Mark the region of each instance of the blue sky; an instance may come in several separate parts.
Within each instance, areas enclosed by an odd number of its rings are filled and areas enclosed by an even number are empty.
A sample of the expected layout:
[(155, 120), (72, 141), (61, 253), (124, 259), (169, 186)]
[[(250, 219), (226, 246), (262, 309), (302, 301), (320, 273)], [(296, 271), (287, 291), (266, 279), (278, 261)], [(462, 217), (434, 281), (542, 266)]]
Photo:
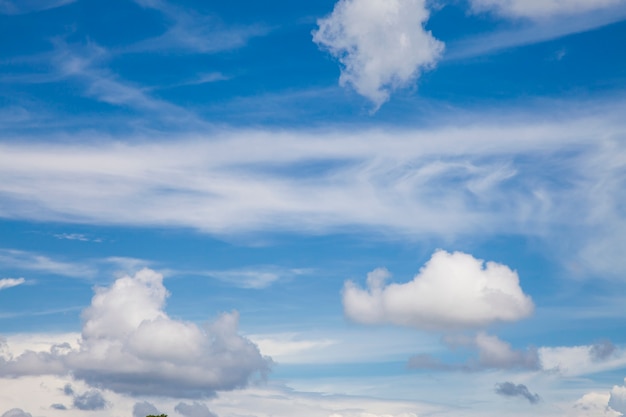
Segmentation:
[(626, 190), (626, 3), (622, 0), (377, 0), (226, 2), (143, 0), (0, 0), (0, 417), (140, 416), (165, 413), (173, 417), (301, 416), (306, 417), (541, 416), (614, 417), (626, 415), (626, 335), (624, 326)]

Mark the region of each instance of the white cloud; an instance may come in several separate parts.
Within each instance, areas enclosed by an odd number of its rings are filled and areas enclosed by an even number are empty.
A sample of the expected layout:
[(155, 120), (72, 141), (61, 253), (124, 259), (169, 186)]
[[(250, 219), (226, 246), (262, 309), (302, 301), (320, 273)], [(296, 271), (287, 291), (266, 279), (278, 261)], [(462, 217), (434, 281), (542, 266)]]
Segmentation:
[(617, 5), (623, 4), (623, 0), (469, 0), (476, 11), (491, 10), (508, 17), (543, 18), (558, 15), (566, 15), (584, 13)]
[(304, 352), (311, 351), (316, 351), (338, 343), (337, 341), (329, 339), (308, 339), (304, 338), (300, 335), (293, 333), (283, 333), (281, 334), (272, 334), (250, 335), (248, 336), (259, 348), (262, 354), (269, 356), (280, 363), (298, 362), (298, 360)]
[(0, 359), (0, 375), (13, 376), (52, 374), (61, 375), (69, 373), (91, 385), (133, 395), (160, 395), (178, 397), (197, 397), (210, 396), (219, 390), (228, 390), (245, 386), (254, 375), (265, 374), (268, 370), (268, 360), (263, 358), (254, 344), (237, 333), (237, 313), (224, 314), (213, 323), (202, 328), (192, 323), (170, 319), (163, 309), (168, 292), (162, 284), (162, 275), (145, 268), (133, 276), (118, 278), (110, 287), (97, 289), (91, 305), (83, 314), (85, 320), (78, 349), (68, 345), (55, 345), (47, 352), (26, 351), (19, 356)]
[(25, 283), (25, 279), (23, 278), (2, 278), (4, 279), (0, 279), (0, 290), (1, 290), (21, 285)]
[(326, 49), (342, 63), (340, 84), (352, 86), (360, 94), (372, 101), (377, 108), (386, 101), (393, 90), (408, 85), (417, 79), (421, 71), (433, 67), (443, 51), (443, 43), (435, 39), (430, 32), (423, 28), (430, 15), (423, 0), (339, 0), (331, 15), (318, 21), (319, 29), (313, 33), (313, 39), (317, 44)]
[(573, 376), (586, 375), (614, 369), (623, 368), (626, 364), (626, 350), (615, 348), (608, 354), (598, 356), (598, 349), (599, 344), (593, 345), (571, 346), (549, 347), (540, 347), (538, 351), (543, 370), (558, 371), (561, 375), (568, 376)]
[(362, 289), (351, 281), (346, 282), (343, 294), (344, 311), (349, 318), (360, 323), (370, 324), (387, 323), (431, 330), (480, 327), (499, 321), (515, 321), (526, 317), (533, 312), (533, 304), (529, 296), (525, 295), (520, 287), (517, 273), (501, 264), (476, 259), (470, 255), (458, 252), (450, 253), (441, 250), (436, 252), (415, 277), (412, 281), (402, 284), (393, 283), (386, 285), (385, 281), (390, 275), (385, 269), (378, 269), (368, 274), (367, 289)]

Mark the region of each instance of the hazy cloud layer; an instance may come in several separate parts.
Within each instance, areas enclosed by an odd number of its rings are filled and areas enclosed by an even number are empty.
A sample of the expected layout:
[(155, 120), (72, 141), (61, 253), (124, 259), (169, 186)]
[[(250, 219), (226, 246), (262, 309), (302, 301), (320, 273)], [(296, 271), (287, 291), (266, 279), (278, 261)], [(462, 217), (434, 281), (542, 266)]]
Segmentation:
[(459, 252), (449, 253), (441, 250), (436, 252), (411, 282), (401, 284), (384, 282), (391, 276), (385, 269), (378, 269), (368, 274), (366, 290), (351, 281), (346, 282), (343, 293), (344, 311), (349, 318), (359, 323), (370, 324), (388, 323), (430, 330), (482, 327), (496, 321), (515, 321), (526, 317), (533, 312), (533, 304), (529, 296), (524, 294), (519, 284), (518, 274), (504, 265), (476, 259), (470, 255)]
[(492, 10), (499, 14), (509, 17), (519, 17), (536, 19), (549, 17), (557, 15), (568, 15), (588, 12), (613, 6), (623, 4), (623, 0), (469, 0), (476, 11)]
[(341, 64), (340, 85), (351, 85), (358, 93), (372, 101), (377, 108), (389, 99), (390, 93), (397, 88), (405, 86), (416, 80), (422, 70), (432, 68), (439, 58), (443, 50), (443, 43), (435, 39), (430, 32), (423, 28), (430, 15), (423, 0), (340, 0), (335, 6), (331, 15), (318, 21), (319, 29), (313, 33), (313, 40), (323, 48), (328, 50)]
[[(91, 385), (133, 395), (159, 395), (175, 397), (205, 397), (214, 395), (215, 391), (232, 389), (246, 386), (250, 378), (268, 372), (269, 364), (252, 342), (237, 333), (238, 313), (224, 314), (212, 324), (200, 327), (193, 323), (170, 319), (163, 310), (168, 293), (162, 283), (162, 275), (146, 268), (133, 276), (125, 276), (118, 279), (109, 287), (97, 289), (90, 307), (83, 312), (84, 323), (79, 348), (74, 349), (68, 344), (52, 346), (49, 352), (28, 351), (14, 358), (0, 359), (0, 376), (13, 376), (49, 374), (63, 375), (69, 373)], [(78, 400), (87, 407), (99, 404), (97, 396), (90, 393)], [(72, 388), (67, 386), (66, 393), (73, 394)]]
[(532, 404), (537, 404), (540, 400), (540, 396), (537, 394), (532, 394), (526, 386), (522, 384), (515, 384), (511, 382), (505, 382), (499, 383), (496, 386), (495, 392), (500, 395), (508, 397), (521, 397), (527, 400)]

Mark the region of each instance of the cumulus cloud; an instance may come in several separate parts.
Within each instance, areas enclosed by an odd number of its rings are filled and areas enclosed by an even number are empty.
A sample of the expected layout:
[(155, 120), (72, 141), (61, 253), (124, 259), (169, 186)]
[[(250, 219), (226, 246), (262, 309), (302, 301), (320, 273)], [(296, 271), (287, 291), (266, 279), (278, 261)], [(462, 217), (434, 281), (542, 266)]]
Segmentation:
[[(64, 404), (58, 403), (54, 403), (49, 407), (55, 410), (67, 410), (67, 408)], [(141, 416), (144, 417), (146, 416)]]
[(566, 15), (583, 13), (606, 8), (617, 5), (624, 2), (621, 0), (470, 0), (472, 7), (477, 11), (491, 10), (503, 16), (517, 18), (530, 18), (535, 19), (549, 17), (557, 15)]
[(537, 394), (532, 394), (526, 386), (522, 384), (515, 384), (511, 382), (505, 382), (499, 383), (496, 386), (495, 392), (500, 395), (508, 397), (521, 397), (527, 400), (532, 404), (537, 404), (540, 400), (540, 396)]
[[(98, 288), (90, 306), (83, 313), (84, 323), (78, 348), (53, 348), (48, 352), (27, 351), (15, 358), (0, 359), (0, 376), (13, 376), (49, 374), (63, 375), (69, 373), (93, 386), (131, 395), (160, 395), (174, 397), (206, 397), (214, 395), (216, 391), (244, 387), (254, 375), (264, 375), (269, 369), (270, 361), (261, 355), (256, 345), (237, 333), (238, 313), (223, 314), (213, 323), (200, 327), (193, 323), (171, 319), (163, 310), (168, 293), (162, 282), (163, 276), (149, 269), (144, 269), (131, 276), (124, 276), (116, 280), (110, 287)], [(65, 392), (73, 392), (70, 386)]]
[(3, 278), (5, 279), (0, 279), (0, 290), (1, 290), (21, 285), (21, 284), (25, 283), (25, 279), (23, 278)]
[(343, 302), (345, 314), (354, 321), (366, 324), (378, 324), (387, 323), (429, 330), (481, 327), (497, 321), (513, 321), (521, 319), (531, 314), (534, 307), (530, 297), (522, 292), (517, 273), (504, 265), (493, 262), (485, 262), (467, 254), (459, 252), (450, 253), (439, 249), (429, 260), (411, 282), (400, 284), (384, 284), (390, 275), (386, 269), (377, 269), (367, 275), (367, 288), (363, 289), (351, 281), (346, 281), (343, 292)]
[(217, 417), (216, 414), (212, 413), (205, 404), (196, 402), (189, 404), (182, 402), (175, 406), (175, 410), (181, 414), (186, 417)]
[(145, 417), (149, 415), (161, 415), (162, 413), (152, 404), (146, 401), (141, 402), (134, 403), (133, 410), (133, 417)]
[(418, 77), (421, 71), (433, 67), (441, 55), (444, 48), (443, 43), (434, 38), (430, 32), (423, 28), (430, 15), (423, 0), (339, 0), (332, 13), (328, 17), (318, 20), (319, 29), (313, 32), (313, 40), (321, 47), (328, 50), (342, 65), (340, 80), (340, 85), (351, 85), (358, 93), (372, 101), (377, 108), (388, 100), (390, 94), (394, 89), (408, 85)]

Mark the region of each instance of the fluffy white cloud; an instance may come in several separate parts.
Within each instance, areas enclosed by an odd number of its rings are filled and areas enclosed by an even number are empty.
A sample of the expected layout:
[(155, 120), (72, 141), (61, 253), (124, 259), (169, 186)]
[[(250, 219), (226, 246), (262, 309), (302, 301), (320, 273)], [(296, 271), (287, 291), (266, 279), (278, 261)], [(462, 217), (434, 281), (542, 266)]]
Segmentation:
[(623, 3), (623, 0), (470, 0), (473, 7), (476, 11), (492, 10), (502, 15), (509, 17), (540, 18), (548, 17), (556, 15), (561, 15), (582, 13), (605, 8)]
[(443, 43), (435, 39), (430, 32), (423, 28), (430, 15), (423, 0), (340, 0), (336, 5), (331, 15), (318, 21), (319, 29), (313, 33), (313, 38), (316, 43), (326, 49), (342, 63), (340, 84), (353, 86), (358, 93), (368, 98), (378, 107), (388, 100), (391, 91), (414, 81), (422, 70), (433, 67), (443, 51)]
[(18, 286), (26, 282), (24, 278), (2, 278), (4, 279), (0, 279), (0, 290), (13, 287)]
[(0, 359), (0, 375), (13, 376), (50, 374), (63, 375), (69, 373), (91, 385), (133, 395), (161, 395), (177, 397), (195, 397), (212, 396), (218, 390), (228, 390), (245, 386), (253, 375), (267, 373), (269, 364), (252, 342), (237, 333), (238, 314), (224, 314), (213, 323), (203, 328), (193, 323), (170, 319), (163, 310), (167, 293), (160, 274), (148, 269), (143, 269), (133, 276), (125, 276), (118, 279), (109, 287), (97, 289), (90, 307), (83, 312), (85, 321), (78, 349), (67, 344), (55, 345), (47, 352), (26, 351), (17, 357)]
[(351, 281), (347, 281), (344, 287), (343, 298), (344, 311), (348, 317), (355, 321), (366, 324), (389, 323), (431, 330), (480, 327), (498, 321), (513, 321), (521, 319), (531, 314), (534, 308), (530, 297), (524, 294), (520, 287), (517, 273), (504, 265), (493, 262), (486, 262), (460, 252), (449, 253), (441, 250), (436, 252), (415, 277), (412, 281), (402, 284), (384, 284), (390, 275), (385, 269), (378, 269), (368, 274), (366, 290), (361, 288)]

